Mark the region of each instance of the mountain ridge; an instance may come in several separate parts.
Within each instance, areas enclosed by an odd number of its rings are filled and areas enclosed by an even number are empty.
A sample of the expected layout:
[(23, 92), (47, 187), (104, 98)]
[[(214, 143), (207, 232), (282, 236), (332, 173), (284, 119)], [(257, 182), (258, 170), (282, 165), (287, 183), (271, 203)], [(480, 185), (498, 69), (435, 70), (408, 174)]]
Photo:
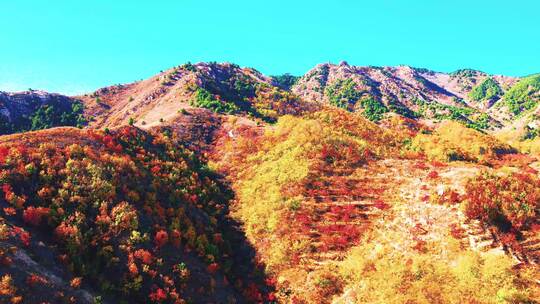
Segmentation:
[[(186, 64), (169, 69), (145, 80), (101, 88), (90, 94), (68, 97), (74, 100), (80, 100), (84, 103), (86, 116), (90, 117), (92, 126), (103, 127), (129, 123), (131, 117), (138, 126), (145, 128), (158, 125), (163, 121), (173, 120), (182, 109), (191, 107), (194, 102), (218, 112), (242, 111), (246, 114), (262, 117), (266, 119), (275, 119), (275, 113), (259, 114), (276, 110), (276, 98), (267, 94), (280, 95), (287, 102), (280, 108), (293, 108), (290, 104), (295, 97), (307, 104), (332, 104), (354, 111), (367, 112), (371, 119), (378, 120), (386, 113), (393, 112), (413, 118), (430, 120), (452, 118), (481, 129), (498, 129), (509, 124), (515, 115), (503, 107), (493, 107), (502, 104), (504, 93), (523, 78), (510, 77), (499, 75), (489, 75), (483, 72), (465, 68), (448, 74), (404, 65), (392, 67), (352, 66), (345, 62), (338, 64), (324, 63), (316, 66), (305, 74), (296, 78), (294, 85), (290, 79), (289, 87), (283, 87), (271, 76), (266, 76), (252, 68), (243, 68), (231, 63), (211, 63)], [(477, 95), (487, 94), (480, 88), (487, 81), (498, 93), (493, 96), (470, 98), (474, 89), (479, 89)], [(258, 106), (254, 104), (244, 109), (237, 109), (246, 105), (245, 99), (251, 99), (247, 103), (259, 103), (259, 109), (248, 109)], [(221, 83), (223, 79), (231, 82), (224, 87)], [(237, 100), (219, 100), (228, 98)]]

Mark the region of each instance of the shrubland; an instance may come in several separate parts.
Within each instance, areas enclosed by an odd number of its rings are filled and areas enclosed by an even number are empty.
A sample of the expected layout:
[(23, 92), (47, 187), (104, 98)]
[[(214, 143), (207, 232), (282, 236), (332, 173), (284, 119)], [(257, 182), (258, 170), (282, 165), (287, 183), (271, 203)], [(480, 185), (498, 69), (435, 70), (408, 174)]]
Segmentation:
[(492, 126), (490, 116), (475, 109), (468, 107), (447, 105), (440, 103), (428, 102), (424, 100), (415, 99), (411, 102), (415, 104), (417, 108), (415, 116), (439, 120), (439, 121), (450, 120), (461, 123), (470, 128), (481, 130), (485, 130)]
[(46, 129), (59, 126), (67, 126), (82, 127), (88, 122), (83, 115), (84, 106), (80, 101), (68, 102), (64, 100), (55, 98), (51, 98), (47, 104), (39, 105), (28, 115), (21, 115), (9, 119), (3, 115), (0, 115), (0, 135), (29, 131)]
[[(371, 161), (391, 155), (399, 155), (401, 144), (392, 133), (381, 128), (357, 114), (337, 109), (325, 109), (302, 117), (286, 116), (280, 117), (276, 124), (262, 133), (237, 130), (238, 136), (218, 145), (214, 166), (226, 174), (232, 182), (236, 197), (233, 214), (244, 223), (247, 237), (258, 249), (270, 276), (293, 272), (299, 267), (302, 255), (312, 251), (345, 250), (357, 243), (362, 234), (361, 227), (350, 224), (318, 227), (307, 202), (336, 196), (345, 197), (359, 197), (370, 194), (350, 178), (354, 178), (353, 172)], [(308, 279), (306, 287), (317, 291), (286, 296), (290, 298), (305, 298), (322, 291), (323, 287), (318, 280)], [(347, 220), (353, 210), (337, 206), (331, 210), (332, 219), (338, 222)], [(319, 244), (309, 237), (310, 229), (319, 229), (324, 236)]]
[(365, 91), (359, 90), (355, 82), (350, 78), (345, 80), (339, 79), (326, 87), (325, 92), (329, 100), (330, 104), (340, 108), (351, 110), (355, 108), (358, 102), (363, 110), (361, 112), (363, 116), (372, 121), (377, 121), (381, 120), (383, 114), (389, 112), (389, 110), (378, 98), (371, 96), (364, 96)]
[(536, 74), (523, 78), (513, 86), (504, 94), (503, 99), (504, 103), (509, 109), (511, 113), (515, 115), (519, 115), (527, 111), (533, 109), (537, 105), (540, 98), (539, 91), (540, 93), (540, 74)]
[(537, 234), (540, 229), (538, 218), (540, 210), (540, 180), (537, 175), (533, 172), (491, 174), (487, 172), (483, 172), (467, 183), (463, 197), (465, 214), (470, 218), (479, 220), (486, 224), (496, 228), (504, 245), (517, 252), (523, 251), (520, 244), (524, 231), (531, 231)]
[(540, 155), (540, 137), (535, 137), (537, 138), (524, 140), (522, 141), (514, 142), (514, 145), (518, 147), (521, 152), (533, 155), (538, 156)]
[(273, 82), (279, 87), (286, 90), (290, 90), (293, 85), (297, 83), (297, 82), (300, 78), (299, 76), (295, 76), (288, 73), (284, 74), (271, 76)]
[(481, 83), (473, 88), (469, 94), (469, 96), (472, 100), (477, 101), (491, 100), (500, 96), (504, 93), (497, 83), (492, 77), (488, 77)]
[[(152, 135), (132, 127), (124, 127), (114, 132), (92, 131), (69, 131), (78, 138), (70, 142), (64, 131), (43, 131), (30, 137), (15, 137), (0, 145), (1, 218), (0, 223), (0, 239), (18, 245), (8, 251), (0, 250), (3, 263), (0, 274), (7, 282), (17, 268), (9, 262), (17, 252), (30, 252), (47, 257), (52, 254), (53, 261), (68, 270), (76, 285), (88, 286), (104, 298), (119, 303), (145, 302), (152, 303), (185, 303), (191, 301), (204, 301), (215, 298), (216, 294), (255, 300), (263, 297), (258, 287), (238, 275), (227, 230), (224, 225), (228, 201), (232, 194), (193, 153), (175, 144), (168, 136), (161, 134)], [(20, 297), (24, 303), (33, 303), (39, 300), (17, 276), (14, 292), (0, 295), (2, 301)], [(61, 139), (56, 143), (44, 140), (55, 134)], [(58, 289), (54, 301), (66, 301)], [(38, 280), (34, 283), (47, 287), (46, 281)], [(235, 282), (237, 292), (226, 281)]]
[(424, 153), (429, 159), (443, 161), (459, 161), (457, 160), (485, 163), (498, 158), (502, 155), (516, 152), (514, 148), (501, 142), (494, 137), (473, 129), (466, 127), (459, 123), (451, 121), (445, 121), (440, 125), (431, 133), (426, 132), (418, 134), (412, 141), (411, 148), (416, 151)]
[(374, 124), (355, 114), (333, 109), (314, 113), (304, 117), (284, 116), (279, 119), (275, 126), (258, 138), (243, 138), (238, 141), (248, 141), (249, 143), (236, 142), (234, 147), (228, 147), (245, 156), (235, 161), (244, 161), (231, 168), (231, 158), (224, 164), (239, 181), (237, 194), (240, 201), (247, 200), (255, 202), (248, 204), (242, 204), (241, 217), (245, 220), (248, 235), (253, 235), (258, 232), (275, 230), (280, 220), (282, 211), (288, 210), (290, 206), (301, 193), (284, 193), (284, 189), (299, 186), (301, 182), (324, 174), (325, 166), (339, 167), (350, 170), (372, 158), (396, 151), (399, 143), (395, 142), (390, 133), (383, 130)]
[(231, 114), (243, 114), (269, 122), (274, 122), (279, 115), (294, 114), (302, 110), (301, 103), (298, 97), (287, 91), (282, 85), (291, 85), (295, 78), (284, 75), (280, 78), (274, 79), (275, 85), (256, 79), (258, 72), (254, 71), (248, 72), (233, 64), (223, 64), (209, 63), (208, 71), (199, 69), (194, 66), (189, 70), (195, 73), (198, 78), (197, 83), (189, 85), (187, 89), (192, 92), (191, 106), (206, 108), (218, 113)]
[(438, 248), (432, 244), (425, 245), (430, 251), (409, 253), (395, 250), (390, 244), (371, 243), (354, 248), (340, 265), (339, 270), (349, 288), (349, 299), (353, 299), (355, 303), (533, 303), (533, 292), (527, 289), (526, 284), (531, 285), (533, 277), (531, 273), (524, 273), (518, 274), (512, 269), (513, 264), (511, 258), (504, 255), (490, 254), (482, 255), (476, 252), (458, 250), (459, 246), (454, 247), (452, 254), (443, 257), (437, 252)]

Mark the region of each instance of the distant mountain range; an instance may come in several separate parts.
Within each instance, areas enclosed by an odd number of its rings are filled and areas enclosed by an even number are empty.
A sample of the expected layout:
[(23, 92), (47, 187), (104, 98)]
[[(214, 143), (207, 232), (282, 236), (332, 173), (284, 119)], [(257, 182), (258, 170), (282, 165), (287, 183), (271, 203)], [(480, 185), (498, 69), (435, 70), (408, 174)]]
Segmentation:
[[(151, 127), (174, 121), (182, 116), (182, 110), (195, 107), (208, 109), (218, 113), (239, 115), (272, 122), (279, 116), (325, 105), (330, 105), (361, 113), (372, 121), (378, 121), (392, 113), (432, 123), (445, 119), (455, 120), (479, 130), (493, 131), (506, 127), (535, 125), (540, 97), (540, 74), (521, 78), (487, 74), (480, 71), (465, 69), (448, 74), (408, 66), (386, 67), (357, 67), (343, 62), (339, 64), (320, 64), (300, 77), (288, 75), (272, 76), (264, 75), (252, 68), (242, 68), (237, 65), (228, 63), (211, 63), (185, 64), (168, 70), (148, 79), (133, 83), (102, 88), (91, 94), (69, 97), (41, 92), (4, 93), (0, 95), (0, 121), (1, 133), (38, 129), (50, 126), (73, 125), (89, 125), (95, 127), (114, 127), (131, 123), (144, 128)], [(49, 119), (46, 124), (32, 124), (33, 115), (45, 116), (44, 107), (48, 107), (49, 116), (54, 111), (57, 117), (63, 115), (63, 119)], [(65, 102), (70, 100), (76, 104), (72, 107), (66, 106)], [(83, 113), (84, 119), (77, 117)]]

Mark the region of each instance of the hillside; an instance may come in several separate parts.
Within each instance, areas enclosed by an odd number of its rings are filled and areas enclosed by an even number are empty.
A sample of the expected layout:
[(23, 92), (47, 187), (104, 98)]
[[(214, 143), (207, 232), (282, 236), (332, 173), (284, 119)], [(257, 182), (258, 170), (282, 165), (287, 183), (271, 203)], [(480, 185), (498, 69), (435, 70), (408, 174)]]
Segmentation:
[(147, 128), (162, 125), (175, 120), (182, 115), (184, 110), (191, 109), (195, 107), (208, 109), (215, 112), (249, 117), (263, 121), (274, 121), (279, 115), (296, 113), (303, 109), (299, 99), (294, 95), (273, 84), (272, 80), (253, 69), (240, 67), (233, 64), (199, 63), (197, 64), (185, 64), (163, 72), (151, 78), (135, 83), (104, 88), (91, 94), (79, 97), (86, 105), (88, 115), (95, 118), (91, 123), (92, 127), (102, 128), (128, 124), (131, 120), (136, 126)]
[(41, 92), (1, 94), (6, 134), (0, 137), (0, 264), (0, 302), (39, 303), (46, 297), (50, 303), (470, 303), (537, 303), (540, 298), (540, 173), (539, 89), (537, 75), (520, 78), (492, 75), (468, 69), (444, 73), (409, 67), (357, 67), (346, 64), (320, 64), (301, 77), (289, 75), (266, 76), (256, 70), (229, 63), (182, 64), (143, 81), (103, 88), (82, 96), (69, 97)]
[[(538, 289), (528, 289), (540, 276), (536, 268), (525, 265), (540, 258), (537, 251), (540, 240), (536, 224), (540, 199), (534, 191), (520, 206), (495, 205), (481, 211), (473, 209), (471, 200), (482, 187), (468, 186), (486, 172), (499, 172), (522, 170), (538, 175), (529, 165), (532, 161), (485, 134), (458, 125), (444, 126), (429, 135), (427, 127), (411, 128), (407, 119), (398, 118), (383, 129), (361, 117), (341, 110), (329, 108), (301, 117), (284, 116), (264, 131), (244, 125), (231, 126), (234, 137), (221, 136), (212, 155), (213, 166), (228, 177), (237, 196), (233, 215), (245, 225), (246, 234), (257, 250), (276, 286), (278, 303), (378, 303), (390, 301), (397, 303), (421, 302), (427, 298), (432, 302), (451, 303), (467, 294), (467, 303), (491, 303), (503, 289), (507, 302), (539, 296)], [(498, 211), (505, 219), (520, 218), (522, 212), (531, 212), (512, 229), (487, 215)], [(516, 187), (525, 187), (540, 182), (536, 176), (523, 184), (510, 175), (508, 181), (516, 182)], [(448, 286), (448, 291), (428, 294), (434, 286)], [(513, 269), (512, 255), (522, 263), (523, 271)], [(426, 277), (411, 277), (413, 271), (426, 272)], [(491, 266), (478, 273), (475, 269), (485, 263)], [(488, 204), (489, 199), (482, 197), (477, 204)], [(464, 157), (448, 157), (448, 152), (455, 153)], [(465, 146), (460, 132), (468, 135)], [(421, 151), (416, 148), (417, 142), (423, 144)], [(396, 296), (396, 290), (401, 290), (402, 297)], [(408, 258), (411, 263), (403, 265)]]
[(258, 296), (261, 281), (256, 281), (256, 265), (251, 265), (249, 245), (243, 243), (232, 221), (227, 218), (228, 202), (232, 193), (192, 153), (174, 145), (172, 139), (161, 134), (151, 135), (130, 126), (109, 134), (98, 131), (64, 128), (0, 137), (0, 164), (2, 172), (2, 184), (0, 228), (0, 256), (3, 266), (0, 270), (1, 285), (0, 300), (15, 303), (42, 303), (42, 298), (48, 298), (53, 303), (122, 303), (145, 302), (164, 303), (206, 302), (214, 299), (228, 299), (241, 303)]
[(27, 91), (29, 92), (11, 93), (0, 92), (0, 135), (43, 129), (60, 126), (77, 126), (81, 127), (86, 125), (86, 120), (83, 115), (83, 106), (80, 101), (64, 96), (57, 94), (51, 94), (40, 91)]
[[(360, 111), (369, 119), (375, 121), (380, 120), (384, 113), (394, 112), (408, 117), (433, 120), (449, 119), (461, 121), (477, 129), (488, 129), (499, 128), (504, 121), (492, 113), (485, 112), (501, 99), (504, 90), (513, 85), (517, 80), (511, 77), (497, 76), (491, 76), (481, 72), (472, 70), (461, 70), (448, 74), (405, 66), (391, 67), (363, 67), (351, 66), (343, 62), (338, 65), (328, 64), (319, 65), (310, 71), (299, 80), (292, 90), (304, 99), (327, 103), (353, 111)], [(485, 81), (492, 85), (491, 90), (495, 90), (496, 94), (486, 95)]]

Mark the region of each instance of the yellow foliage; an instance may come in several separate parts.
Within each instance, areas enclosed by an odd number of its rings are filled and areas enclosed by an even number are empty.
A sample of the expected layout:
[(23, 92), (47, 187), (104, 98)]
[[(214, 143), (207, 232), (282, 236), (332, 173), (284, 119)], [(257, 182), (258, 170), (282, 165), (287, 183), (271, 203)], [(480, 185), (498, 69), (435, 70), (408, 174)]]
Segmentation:
[(298, 253), (306, 250), (306, 244), (296, 243), (285, 236), (280, 236), (276, 231), (282, 224), (286, 216), (303, 201), (302, 192), (296, 190), (309, 178), (321, 176), (320, 165), (328, 158), (322, 155), (328, 151), (338, 151), (339, 156), (334, 157), (331, 166), (343, 166), (347, 168), (357, 166), (365, 155), (376, 156), (383, 156), (399, 149), (399, 145), (395, 141), (393, 136), (376, 125), (355, 114), (340, 110), (326, 110), (309, 114), (305, 117), (281, 116), (276, 125), (268, 128), (264, 134), (253, 144), (254, 140), (242, 138), (235, 139), (236, 144), (224, 144), (224, 151), (236, 149), (237, 155), (248, 155), (242, 158), (223, 153), (225, 160), (214, 164), (217, 168), (229, 168), (235, 177), (233, 186), (236, 191), (238, 203), (235, 207), (234, 213), (244, 224), (248, 238), (254, 241), (261, 239), (271, 244), (265, 254), (265, 262), (270, 268), (286, 264), (293, 253)]
[(14, 296), (16, 291), (16, 287), (13, 284), (13, 280), (11, 276), (7, 274), (3, 275), (0, 279), (0, 296)]
[[(242, 181), (239, 187), (238, 197), (241, 202), (240, 217), (246, 220), (247, 235), (254, 235), (262, 230), (273, 231), (279, 220), (281, 211), (288, 206), (288, 199), (282, 196), (282, 187), (300, 181), (307, 176), (309, 168), (309, 162), (307, 155), (313, 144), (309, 139), (310, 135), (317, 132), (317, 125), (312, 121), (296, 121), (291, 117), (283, 117), (274, 132), (270, 130), (266, 136), (270, 139), (267, 146), (263, 146), (259, 152), (245, 161), (249, 165), (243, 173)], [(274, 142), (273, 138), (285, 138), (280, 142)]]
[(531, 140), (527, 140), (519, 142), (516, 142), (514, 145), (523, 153), (527, 153), (533, 155), (540, 156), (540, 138), (538, 137), (536, 138)]
[(521, 303), (529, 299), (529, 292), (519, 283), (522, 279), (513, 272), (511, 259), (504, 255), (487, 253), (482, 255), (471, 251), (464, 251), (458, 252), (446, 259), (440, 257), (432, 252), (407, 255), (389, 246), (371, 244), (354, 248), (346, 259), (341, 263), (341, 274), (347, 279), (356, 303), (490, 303)]
[(478, 162), (486, 162), (494, 158), (501, 154), (514, 152), (514, 149), (509, 145), (503, 143), (494, 137), (464, 126), (458, 122), (450, 121), (445, 121), (431, 134), (418, 134), (413, 140), (411, 146), (413, 150), (424, 153), (430, 160), (449, 161), (453, 161), (460, 160)]

